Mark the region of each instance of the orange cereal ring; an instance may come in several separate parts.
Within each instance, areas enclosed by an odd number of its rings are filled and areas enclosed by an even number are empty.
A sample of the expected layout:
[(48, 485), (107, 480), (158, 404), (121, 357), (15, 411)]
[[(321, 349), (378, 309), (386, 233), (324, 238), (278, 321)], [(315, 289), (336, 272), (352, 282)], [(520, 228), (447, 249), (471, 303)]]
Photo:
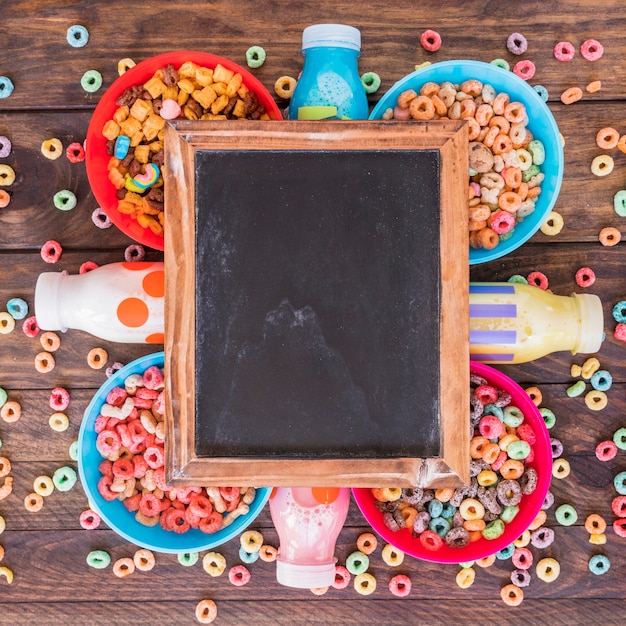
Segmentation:
[(374, 552), (377, 546), (377, 540), (376, 536), (372, 533), (363, 533), (358, 537), (357, 542), (357, 546), (358, 550), (364, 554), (368, 555)]
[(533, 531), (538, 529), (542, 527), (545, 523), (547, 519), (547, 514), (545, 510), (540, 510), (535, 517), (528, 527), (528, 531)]
[(508, 606), (518, 606), (522, 603), (524, 596), (522, 589), (516, 585), (510, 583), (501, 588), (500, 593), (502, 599), (504, 603)]
[(476, 104), (473, 99), (469, 98), (461, 101), (461, 110), (460, 115), (461, 119), (474, 118), (476, 111)]
[(447, 116), (447, 108), (444, 102), (436, 93), (430, 96), (433, 103), (435, 109), (435, 113), (440, 116)]
[(498, 457), (501, 451), (499, 446), (497, 443), (493, 443), (489, 442), (485, 447), (484, 446), (482, 459), (486, 462), (490, 464), (494, 463)]
[(583, 90), (579, 87), (572, 87), (567, 89), (561, 94), (560, 98), (563, 103), (567, 105), (571, 104), (580, 100), (583, 95)]
[(11, 200), (11, 196), (10, 195), (6, 190), (0, 189), (0, 208), (1, 208), (7, 207)]
[(502, 115), (498, 115), (493, 117), (489, 121), (489, 126), (492, 127), (497, 126), (500, 130), (501, 133), (505, 134), (509, 134), (511, 123)]
[(133, 556), (133, 561), (136, 569), (140, 571), (149, 571), (153, 569), (156, 563), (154, 554), (151, 550), (143, 548), (136, 551)]
[(476, 109), (475, 118), (476, 122), (481, 126), (487, 126), (494, 115), (493, 111), (493, 107), (489, 104), (484, 103), (479, 105)]
[(505, 106), (504, 111), (504, 116), (511, 124), (516, 123), (522, 123), (526, 121), (526, 109), (524, 105), (520, 102), (511, 102)]
[(24, 505), (27, 511), (32, 512), (37, 512), (41, 510), (43, 506), (44, 502), (43, 497), (36, 493), (30, 493), (25, 497), (24, 501)]
[(503, 134), (498, 134), (494, 139), (492, 146), (492, 152), (495, 154), (503, 154), (509, 151), (513, 148), (513, 143), (512, 139), (508, 136)]
[(499, 236), (492, 229), (487, 227), (479, 231), (480, 242), (483, 249), (489, 250), (494, 249), (498, 245), (499, 241)]
[(403, 109), (408, 109), (412, 101), (417, 97), (417, 93), (412, 89), (404, 91), (398, 96), (397, 102), (397, 106)]
[(595, 93), (601, 90), (601, 81), (599, 80), (594, 80), (596, 81), (592, 81), (586, 85), (586, 88), (585, 88), (588, 93)]
[(522, 182), (522, 173), (520, 168), (516, 167), (507, 167), (504, 178), (506, 186), (512, 189), (516, 189), (519, 188)]
[(195, 616), (197, 621), (202, 624), (208, 624), (213, 622), (217, 616), (217, 606), (213, 600), (203, 599), (197, 605), (195, 611)]
[(487, 205), (483, 204), (479, 204), (469, 208), (469, 217), (470, 221), (484, 222), (488, 219), (491, 214), (491, 210)]
[(483, 83), (476, 79), (468, 79), (462, 83), (459, 90), (474, 97), (480, 95), (483, 89)]
[(412, 529), (414, 523), (417, 516), (417, 511), (414, 507), (408, 506), (401, 509), (401, 512), (406, 528)]
[(497, 94), (494, 100), (492, 105), (494, 110), (494, 113), (499, 116), (504, 115), (505, 107), (509, 104), (510, 98), (508, 94), (503, 92)]
[(600, 243), (604, 246), (609, 247), (613, 246), (619, 243), (621, 239), (621, 232), (617, 228), (611, 227), (605, 227), (600, 231), (599, 235), (599, 239)]
[(4, 421), (8, 423), (12, 423), (16, 422), (20, 419), (21, 415), (21, 405), (16, 401), (7, 401), (0, 409), (0, 416)]
[(481, 533), (484, 528), (486, 527), (486, 523), (484, 519), (478, 519), (464, 520), (463, 526), (469, 533), (476, 532)]
[(38, 372), (43, 373), (47, 373), (53, 370), (55, 366), (55, 360), (52, 354), (45, 351), (38, 353), (35, 357), (35, 367)]
[(586, 531), (590, 534), (601, 534), (605, 532), (607, 524), (603, 517), (598, 514), (590, 514), (586, 519), (584, 524)]
[(518, 211), (521, 205), (522, 201), (520, 197), (516, 192), (510, 191), (506, 191), (499, 196), (498, 200), (498, 204), (501, 209), (509, 213), (514, 213)]
[(500, 469), (501, 476), (507, 480), (514, 480), (521, 477), (524, 472), (524, 466), (522, 462), (514, 459), (507, 459), (504, 463)]
[(60, 346), (60, 340), (59, 336), (55, 333), (50, 331), (46, 331), (41, 335), (40, 340), (41, 345), (44, 350), (48, 352), (55, 352)]
[(473, 141), (479, 139), (481, 132), (481, 127), (475, 119), (470, 117), (471, 118), (466, 118), (468, 127), (468, 140)]
[(420, 89), (420, 95), (422, 95), (430, 98), (434, 95), (438, 94), (440, 87), (436, 82), (430, 81), (423, 85)]
[(435, 497), (441, 502), (447, 502), (451, 499), (454, 494), (454, 489), (450, 488), (440, 488), (435, 490)]
[(266, 544), (261, 546), (259, 553), (259, 557), (262, 561), (267, 562), (272, 562), (276, 560), (277, 556), (277, 549), (273, 546)]
[(612, 149), (616, 147), (620, 138), (619, 132), (615, 129), (611, 127), (606, 127), (597, 132), (596, 139), (596, 143), (599, 148), (606, 149)]
[(488, 438), (478, 435), (472, 438), (470, 442), (470, 454), (471, 458), (476, 459), (481, 459), (483, 454), (484, 448), (489, 442)]
[(87, 356), (87, 362), (89, 366), (93, 369), (100, 369), (105, 366), (108, 359), (108, 354), (105, 349), (99, 348), (94, 348), (90, 350)]
[(488, 131), (484, 137), (483, 140), (484, 145), (491, 148), (497, 136), (501, 135), (499, 126), (490, 127)]
[(9, 474), (11, 470), (11, 463), (9, 459), (5, 457), (0, 457), (0, 478), (3, 478)]
[(128, 557), (122, 557), (115, 562), (113, 566), (113, 574), (119, 578), (123, 578), (132, 574), (135, 570), (135, 564), (132, 558)]
[(535, 405), (536, 406), (540, 406), (542, 402), (542, 393), (539, 388), (535, 387), (536, 386), (532, 386), (525, 389), (526, 394), (527, 394)]
[(434, 118), (435, 114), (434, 104), (430, 98), (420, 95), (412, 100), (409, 107), (411, 118), (418, 120), (428, 120)]
[(626, 135), (622, 135), (619, 139), (617, 145), (617, 147), (621, 152), (626, 153)]
[(489, 567), (495, 563), (496, 558), (495, 554), (494, 554), (478, 559), (477, 559), (474, 564), (480, 567), (485, 568)]

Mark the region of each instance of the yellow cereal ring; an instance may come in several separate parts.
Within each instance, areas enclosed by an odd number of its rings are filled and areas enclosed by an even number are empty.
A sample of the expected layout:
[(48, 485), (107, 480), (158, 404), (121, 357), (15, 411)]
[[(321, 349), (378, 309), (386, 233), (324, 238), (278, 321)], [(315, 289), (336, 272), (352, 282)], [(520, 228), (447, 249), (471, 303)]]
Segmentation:
[(541, 232), (549, 236), (554, 236), (560, 233), (564, 225), (564, 221), (562, 215), (556, 211), (551, 211), (547, 217), (545, 221), (540, 228)]
[(602, 410), (607, 406), (608, 400), (606, 393), (600, 390), (590, 390), (585, 396), (585, 403), (587, 407), (591, 410), (597, 411)]
[(478, 559), (475, 561), (475, 565), (476, 565), (483, 568), (487, 568), (494, 564), (496, 558), (495, 554), (489, 556)]
[(12, 332), (15, 328), (16, 323), (14, 317), (7, 312), (3, 311), (0, 314), (0, 334), (8, 334)]
[(376, 587), (376, 580), (372, 574), (366, 572), (357, 575), (354, 579), (354, 587), (358, 594), (366, 596), (371, 594), (375, 591)]
[(118, 75), (121, 76), (129, 69), (135, 66), (136, 64), (134, 60), (128, 57), (118, 60), (117, 67)]
[(456, 576), (456, 583), (461, 589), (465, 589), (470, 587), (474, 583), (475, 577), (475, 570), (471, 567), (467, 567), (461, 569)]
[(58, 138), (51, 138), (43, 142), (41, 146), (41, 152), (43, 156), (51, 160), (55, 160), (59, 158), (63, 153), (63, 146), (61, 142)]
[(52, 494), (54, 490), (54, 485), (53, 481), (51, 477), (45, 475), (41, 475), (34, 480), (33, 487), (35, 493), (43, 497), (46, 497)]
[(553, 558), (546, 557), (540, 560), (536, 566), (536, 574), (540, 580), (550, 583), (557, 579), (560, 573), (560, 563)]
[(25, 497), (24, 501), (24, 505), (27, 511), (32, 512), (37, 512), (41, 510), (44, 503), (43, 498), (40, 494), (34, 493), (30, 493)]
[(373, 553), (376, 549), (377, 545), (377, 540), (376, 536), (372, 533), (362, 533), (357, 540), (357, 546), (358, 550), (364, 554), (369, 555)]
[(531, 533), (529, 529), (526, 529), (517, 539), (513, 541), (514, 547), (526, 547), (530, 543), (531, 537)]
[(0, 186), (9, 186), (13, 184), (15, 180), (15, 172), (12, 167), (7, 164), (2, 163), (0, 166)]
[(128, 557), (123, 557), (116, 560), (113, 566), (113, 571), (114, 575), (120, 578), (126, 577), (134, 573), (135, 569), (135, 564), (132, 558)]
[(277, 79), (274, 85), (274, 91), (280, 98), (289, 99), (292, 97), (297, 81), (293, 77), (289, 76), (282, 76)]
[(140, 571), (149, 571), (153, 569), (156, 562), (155, 557), (152, 551), (148, 549), (139, 549), (134, 553), (133, 557), (133, 561), (136, 569)]
[(613, 171), (614, 167), (614, 162), (613, 158), (609, 155), (605, 154), (597, 155), (592, 161), (591, 166), (591, 172), (595, 175), (601, 177), (605, 176), (609, 174)]
[(69, 418), (65, 413), (61, 412), (55, 412), (50, 416), (49, 421), (49, 425), (52, 430), (56, 432), (64, 432), (69, 426)]
[(570, 373), (572, 377), (576, 378), (582, 375), (582, 368), (580, 365), (576, 364), (572, 364), (570, 369)]
[(3, 516), (0, 515), (0, 533), (1, 535), (4, 531), (6, 527), (6, 522)]
[(566, 478), (569, 474), (571, 469), (568, 461), (561, 457), (553, 460), (552, 471), (552, 476), (558, 479), (562, 479)]
[(395, 547), (390, 544), (387, 544), (383, 547), (381, 555), (383, 560), (387, 565), (391, 567), (395, 567), (401, 565), (404, 560), (404, 552)]
[(586, 359), (581, 368), (581, 373), (582, 377), (586, 379), (590, 379), (596, 371), (600, 370), (600, 364), (599, 360), (595, 357), (591, 357)]
[(484, 505), (478, 500), (474, 498), (465, 498), (461, 503), (459, 507), (459, 512), (464, 520), (475, 520), (484, 518), (485, 510)]
[(240, 537), (240, 543), (242, 548), (246, 553), (251, 554), (259, 551), (263, 543), (263, 535), (259, 532), (254, 530), (244, 531)]
[(222, 554), (215, 552), (210, 552), (203, 556), (202, 564), (204, 571), (213, 577), (218, 577), (223, 573), (226, 567), (226, 559)]
[(4, 566), (3, 566), (1, 567), (0, 568), (0, 576), (4, 577), (7, 581), (8, 584), (12, 584), (13, 580), (13, 571), (8, 568)]

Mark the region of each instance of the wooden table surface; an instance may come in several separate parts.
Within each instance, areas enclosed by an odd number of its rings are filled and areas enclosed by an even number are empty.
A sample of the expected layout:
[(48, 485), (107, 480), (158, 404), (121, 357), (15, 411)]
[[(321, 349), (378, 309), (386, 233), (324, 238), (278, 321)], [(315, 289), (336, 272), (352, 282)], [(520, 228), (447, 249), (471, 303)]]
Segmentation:
[[(34, 284), (40, 272), (54, 270), (76, 273), (83, 262), (107, 263), (122, 260), (130, 240), (115, 228), (99, 231), (89, 218), (96, 205), (82, 163), (45, 159), (39, 150), (44, 139), (59, 137), (65, 146), (84, 139), (92, 111), (108, 85), (117, 77), (117, 61), (126, 56), (138, 61), (169, 50), (190, 49), (217, 53), (245, 66), (245, 52), (251, 44), (265, 47), (267, 62), (254, 73), (271, 92), (278, 76), (299, 74), (302, 64), (300, 45), (302, 29), (313, 22), (343, 22), (360, 28), (363, 37), (360, 71), (377, 71), (383, 82), (377, 97), (421, 62), (462, 59), (518, 61), (506, 48), (507, 35), (518, 31), (528, 39), (528, 50), (521, 58), (533, 60), (537, 69), (531, 84), (543, 84), (550, 93), (550, 106), (565, 141), (565, 176), (556, 207), (566, 225), (555, 238), (539, 233), (521, 249), (503, 259), (471, 268), (471, 279), (495, 281), (537, 270), (545, 273), (555, 294), (578, 292), (574, 274), (583, 265), (594, 269), (598, 281), (586, 291), (599, 295), (604, 304), (606, 339), (596, 357), (614, 378), (606, 410), (590, 412), (581, 398), (567, 397), (571, 363), (582, 363), (585, 357), (562, 352), (531, 363), (500, 368), (523, 385), (537, 385), (558, 419), (551, 434), (562, 441), (572, 474), (550, 486), (557, 504), (572, 503), (578, 511), (579, 521), (569, 528), (556, 524), (553, 507), (547, 517), (557, 536), (552, 546), (533, 555), (554, 557), (561, 562), (561, 576), (549, 585), (534, 577), (519, 608), (508, 608), (500, 598), (500, 587), (509, 582), (510, 560), (477, 571), (474, 586), (464, 590), (454, 583), (459, 566), (431, 564), (408, 557), (395, 571), (383, 564), (379, 549), (372, 557), (370, 570), (379, 582), (375, 594), (363, 598), (351, 587), (315, 597), (310, 591), (289, 589), (275, 582), (275, 564), (258, 562), (250, 566), (252, 581), (242, 589), (230, 585), (226, 577), (210, 578), (199, 565), (183, 568), (174, 555), (158, 555), (155, 569), (118, 580), (111, 571), (90, 569), (84, 559), (91, 549), (105, 549), (115, 558), (132, 555), (135, 547), (104, 526), (91, 532), (80, 529), (79, 516), (88, 503), (79, 483), (69, 492), (50, 495), (39, 513), (26, 512), (22, 500), (32, 490), (33, 478), (70, 464), (69, 445), (77, 437), (82, 413), (106, 374), (87, 367), (86, 354), (96, 345), (107, 349), (110, 362), (127, 362), (156, 350), (154, 346), (112, 344), (73, 330), (64, 335), (53, 372), (38, 374), (33, 363), (41, 344), (19, 330), (0, 336), (0, 385), (23, 406), (22, 418), (13, 424), (0, 421), (1, 455), (11, 460), (14, 492), (0, 503), (6, 527), (0, 538), (5, 553), (1, 565), (15, 573), (11, 586), (0, 576), (0, 624), (193, 624), (196, 602), (205, 597), (217, 601), (220, 624), (391, 624), (486, 623), (617, 624), (625, 622), (626, 542), (609, 529), (605, 546), (590, 545), (583, 523), (588, 514), (599, 513), (612, 524), (613, 476), (626, 468), (626, 452), (603, 464), (594, 455), (595, 446), (626, 424), (626, 344), (614, 339), (613, 305), (626, 298), (625, 243), (603, 248), (597, 238), (604, 226), (624, 227), (613, 207), (613, 196), (626, 182), (626, 154), (612, 149), (616, 169), (601, 179), (590, 172), (591, 159), (603, 152), (595, 144), (596, 131), (609, 125), (626, 135), (626, 9), (622, 0), (532, 2), (438, 2), (434, 0), (355, 3), (340, 0), (293, 4), (284, 0), (128, 3), (120, 0), (53, 3), (40, 0), (0, 2), (0, 74), (11, 77), (16, 91), (0, 103), (0, 132), (13, 142), (13, 152), (1, 160), (17, 172), (10, 205), (0, 210), (0, 309), (11, 297), (24, 297), (33, 311)], [(50, 390), (59, 385), (71, 390), (70, 429), (60, 434), (48, 427)], [(354, 503), (336, 549), (342, 564), (367, 525)], [(602, 89), (567, 107), (558, 99), (564, 89), (593, 81), (602, 80)], [(387, 590), (388, 580), (397, 572), (409, 575), (414, 585), (409, 598), (397, 599)], [(42, 262), (39, 248), (49, 239), (59, 240), (65, 252), (54, 267)], [(55, 209), (51, 198), (59, 189), (71, 189), (79, 199), (75, 209), (65, 212)], [(71, 48), (66, 41), (67, 28), (82, 23), (91, 34), (85, 48)], [(590, 37), (604, 43), (604, 56), (594, 63), (583, 59), (578, 48)], [(99, 91), (89, 95), (80, 86), (81, 75), (91, 68), (101, 72), (105, 83)], [(428, 27), (440, 32), (444, 45), (432, 54), (420, 48), (419, 36)], [(588, 559), (599, 552), (611, 558), (611, 570), (599, 577), (589, 572)], [(553, 46), (564, 39), (573, 43), (578, 52), (568, 64), (554, 59)], [(253, 524), (272, 545), (278, 544), (267, 508)], [(220, 548), (231, 566), (239, 562), (236, 538)], [(162, 259), (161, 252), (147, 251), (147, 259)]]

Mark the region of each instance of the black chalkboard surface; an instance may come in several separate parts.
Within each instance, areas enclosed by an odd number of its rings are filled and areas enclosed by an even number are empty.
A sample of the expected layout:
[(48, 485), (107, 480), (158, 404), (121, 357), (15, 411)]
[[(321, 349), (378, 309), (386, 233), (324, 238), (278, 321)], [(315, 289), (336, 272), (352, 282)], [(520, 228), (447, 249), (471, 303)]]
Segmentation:
[(195, 372), (195, 449), (198, 456), (309, 458), (430, 457), (440, 454), (439, 400), (440, 218), (440, 152), (433, 150), (338, 151), (300, 150), (197, 150), (195, 154)]

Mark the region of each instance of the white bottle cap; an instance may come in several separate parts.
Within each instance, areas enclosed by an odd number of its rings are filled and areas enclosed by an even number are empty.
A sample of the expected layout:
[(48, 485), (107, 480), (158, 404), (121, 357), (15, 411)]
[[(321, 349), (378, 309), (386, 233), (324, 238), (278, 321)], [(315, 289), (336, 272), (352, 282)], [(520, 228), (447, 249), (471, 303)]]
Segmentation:
[(309, 48), (319, 46), (332, 46), (349, 48), (358, 51), (361, 49), (361, 36), (360, 31), (356, 28), (351, 26), (339, 24), (317, 24), (304, 28), (302, 38), (302, 50)]
[(277, 581), (284, 586), (307, 589), (325, 587), (331, 586), (335, 579), (335, 565), (336, 559), (329, 563), (308, 565), (296, 564), (281, 560), (280, 557), (276, 560), (277, 568)]
[(597, 352), (600, 348), (602, 343), (604, 331), (604, 320), (602, 304), (598, 296), (590, 294), (573, 294), (576, 299), (581, 320), (579, 341), (573, 353), (584, 353), (588, 354)]
[(61, 280), (67, 273), (66, 271), (57, 273), (42, 273), (38, 278), (35, 289), (35, 315), (38, 325), (42, 330), (59, 331), (66, 332), (67, 328), (63, 327), (61, 318), (59, 305)]

